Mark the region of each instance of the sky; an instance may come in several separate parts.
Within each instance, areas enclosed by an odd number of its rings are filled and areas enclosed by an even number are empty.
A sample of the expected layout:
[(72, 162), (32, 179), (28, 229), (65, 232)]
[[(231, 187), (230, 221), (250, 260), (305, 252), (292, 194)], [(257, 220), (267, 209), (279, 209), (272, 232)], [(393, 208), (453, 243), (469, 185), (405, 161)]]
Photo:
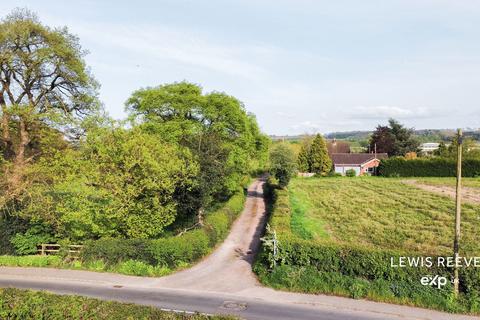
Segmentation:
[(279, 135), (360, 130), (369, 130), (393, 117), (411, 128), (480, 128), (480, 2), (475, 0), (378, 0), (351, 1), (277, 0), (209, 0), (63, 1), (44, 0), (40, 1), (0, 0), (0, 16), (4, 16), (16, 7), (24, 7), (36, 12), (42, 22), (53, 27), (67, 26), (70, 32), (79, 36), (82, 47), (90, 52), (85, 59), (95, 77), (101, 83), (100, 98), (109, 114), (116, 119), (126, 118), (124, 103), (133, 91), (141, 88), (184, 80), (201, 85), (205, 92), (220, 91), (235, 96), (244, 103), (246, 110), (255, 114), (264, 133)]

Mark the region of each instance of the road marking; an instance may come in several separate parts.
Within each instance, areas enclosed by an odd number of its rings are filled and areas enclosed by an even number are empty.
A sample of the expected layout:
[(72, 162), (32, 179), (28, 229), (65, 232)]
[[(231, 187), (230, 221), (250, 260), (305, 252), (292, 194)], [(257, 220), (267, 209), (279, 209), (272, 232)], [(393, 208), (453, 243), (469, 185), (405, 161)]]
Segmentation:
[(159, 310), (166, 312), (171, 312), (181, 314), (197, 314), (206, 316), (210, 317), (214, 316), (213, 314), (197, 312), (184, 310), (173, 309), (165, 308), (159, 308)]

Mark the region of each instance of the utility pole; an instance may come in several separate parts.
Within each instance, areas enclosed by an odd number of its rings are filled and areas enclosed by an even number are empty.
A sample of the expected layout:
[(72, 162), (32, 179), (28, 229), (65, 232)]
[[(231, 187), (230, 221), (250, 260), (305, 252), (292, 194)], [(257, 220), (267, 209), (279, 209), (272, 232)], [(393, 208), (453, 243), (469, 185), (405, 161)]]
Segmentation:
[(457, 263), (456, 263), (459, 256), (459, 244), (461, 233), (460, 234), (461, 214), (461, 188), (462, 166), (462, 147), (463, 139), (462, 130), (458, 128), (457, 147), (457, 167), (456, 190), (456, 199), (455, 222), (455, 227), (454, 250), (454, 257), (455, 261), (454, 274), (454, 293), (457, 297), (459, 293), (459, 273)]

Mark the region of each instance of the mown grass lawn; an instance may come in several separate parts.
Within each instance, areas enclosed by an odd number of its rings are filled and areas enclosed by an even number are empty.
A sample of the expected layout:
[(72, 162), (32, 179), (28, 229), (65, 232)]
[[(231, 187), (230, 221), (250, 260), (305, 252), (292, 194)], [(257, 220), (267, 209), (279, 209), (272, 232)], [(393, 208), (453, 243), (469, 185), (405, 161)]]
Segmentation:
[[(401, 179), (374, 177), (333, 177), (331, 178), (294, 178), (289, 186), (289, 195), (292, 208), (292, 231), (304, 239), (322, 240), (371, 246), (386, 249), (397, 249), (425, 254), (449, 254), (452, 250), (454, 227), (454, 199), (418, 189), (413, 186), (402, 183)], [(480, 205), (463, 204), (462, 217), (462, 233), (461, 250), (463, 254), (478, 254), (480, 250)], [(465, 179), (475, 185), (479, 181), (472, 179)], [(442, 179), (430, 179), (434, 183)]]

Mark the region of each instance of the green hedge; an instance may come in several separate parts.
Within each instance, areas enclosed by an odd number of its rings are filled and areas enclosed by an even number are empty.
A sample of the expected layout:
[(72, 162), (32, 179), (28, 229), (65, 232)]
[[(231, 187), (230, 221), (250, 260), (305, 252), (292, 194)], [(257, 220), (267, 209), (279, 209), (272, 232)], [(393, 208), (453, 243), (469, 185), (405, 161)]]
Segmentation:
[(245, 199), (245, 193), (242, 189), (235, 194), (219, 209), (206, 215), (204, 227), (186, 232), (180, 236), (172, 236), (154, 240), (136, 239), (102, 239), (94, 241), (90, 241), (86, 243), (81, 253), (81, 259), (86, 262), (98, 260), (102, 260), (108, 265), (115, 265), (122, 262), (130, 260), (141, 261), (153, 265), (159, 265), (171, 267), (176, 267), (184, 263), (191, 263), (206, 255), (213, 247), (227, 236), (230, 226), (241, 211), (242, 211)]
[(400, 256), (422, 256), (421, 253), (409, 253), (392, 250), (386, 250), (356, 245), (336, 243), (329, 240), (321, 241), (304, 240), (291, 232), (291, 211), (289, 202), (288, 191), (275, 189), (270, 186), (265, 191), (271, 197), (272, 211), (269, 222), (271, 229), (276, 231), (279, 243), (278, 253), (276, 257), (276, 267), (272, 268), (273, 253), (271, 246), (263, 246), (256, 263), (254, 269), (263, 283), (278, 288), (314, 293), (326, 293), (398, 303), (403, 303), (455, 312), (480, 313), (480, 270), (476, 268), (460, 268), (461, 297), (455, 301), (452, 295), (452, 285), (449, 283), (441, 289), (421, 285), (420, 280), (423, 276), (430, 275), (446, 276), (450, 280), (453, 274), (452, 269), (439, 267), (425, 268), (408, 267), (396, 268), (390, 266), (390, 259), (394, 258), (396, 262)]
[[(378, 168), (379, 175), (386, 176), (415, 177), (451, 177), (456, 176), (456, 161), (452, 159), (438, 158), (420, 158), (408, 160), (402, 157), (396, 157), (382, 160)], [(462, 161), (462, 176), (467, 177), (476, 177), (480, 176), (480, 160), (468, 159)]]
[(74, 320), (88, 319), (95, 320), (137, 319), (152, 320), (174, 320), (181, 319), (185, 320), (216, 319), (237, 319), (229, 316), (208, 316), (197, 314), (192, 315), (166, 312), (160, 310), (153, 307), (130, 304), (126, 303), (103, 301), (97, 299), (68, 295), (59, 295), (43, 292), (14, 289), (0, 289), (0, 319), (23, 320), (35, 320), (39, 319), (48, 320), (63, 320), (67, 319)]

